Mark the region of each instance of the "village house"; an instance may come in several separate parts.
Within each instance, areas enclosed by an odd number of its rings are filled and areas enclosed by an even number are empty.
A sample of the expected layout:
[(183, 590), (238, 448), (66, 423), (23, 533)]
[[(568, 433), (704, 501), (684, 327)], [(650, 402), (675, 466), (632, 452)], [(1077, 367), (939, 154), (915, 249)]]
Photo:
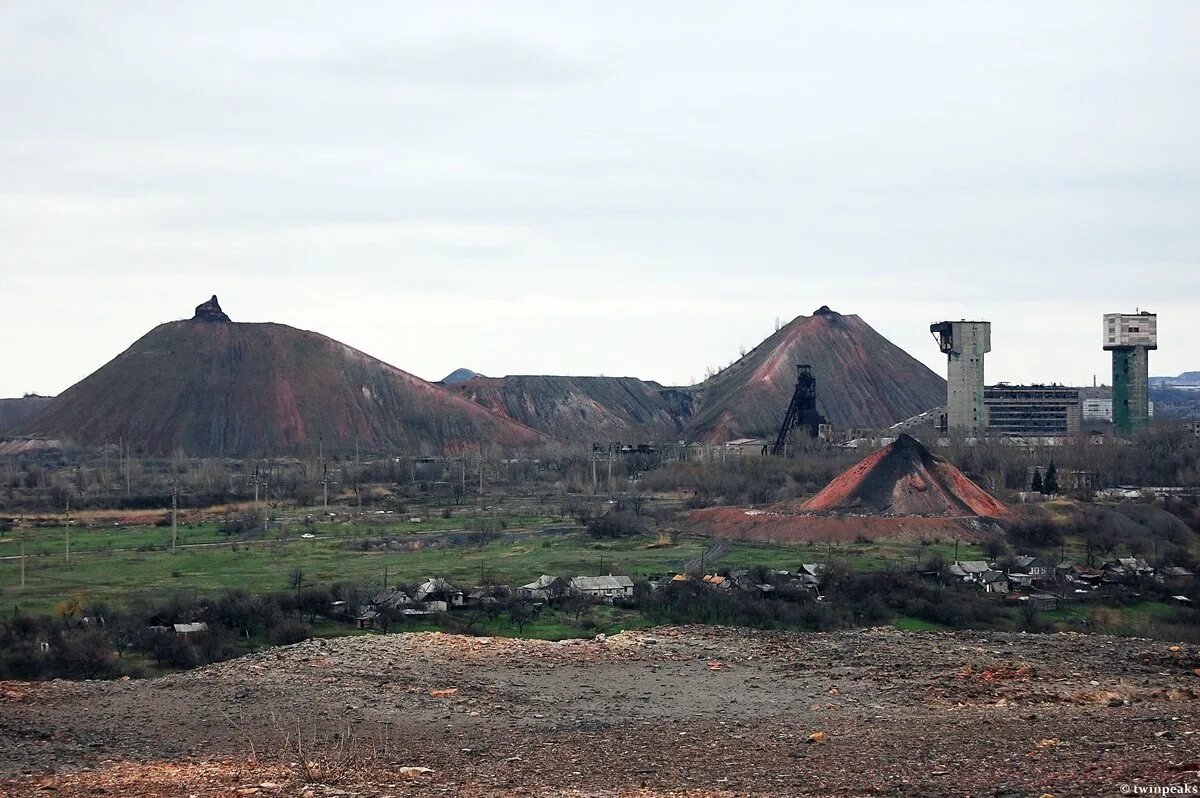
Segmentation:
[(957, 561), (946, 568), (948, 573), (965, 581), (972, 582), (979, 582), (984, 574), (992, 570), (988, 563), (983, 561)]
[(723, 590), (730, 590), (733, 586), (733, 582), (726, 577), (715, 574), (703, 576), (703, 583), (707, 586)]
[(988, 593), (1007, 593), (1009, 589), (1008, 577), (1002, 572), (993, 568), (986, 561), (959, 561), (947, 566), (946, 571), (950, 576), (961, 579), (962, 581), (979, 585)]
[(1194, 576), (1193, 572), (1185, 568), (1178, 566), (1171, 566), (1161, 570), (1160, 574), (1164, 579), (1173, 581), (1178, 580), (1191, 580)]
[(476, 607), (499, 604), (503, 600), (508, 599), (513, 592), (508, 585), (493, 585), (474, 588), (466, 594), (465, 605), (471, 607)]
[(1083, 565), (1073, 565), (1065, 572), (1064, 577), (1067, 582), (1094, 590), (1099, 586), (1104, 575), (1104, 573), (1101, 569)]
[(1015, 567), (1021, 574), (1027, 574), (1034, 580), (1043, 580), (1053, 578), (1053, 568), (1049, 561), (1039, 557), (1027, 555), (1019, 555), (1014, 558)]
[[(750, 591), (757, 591), (761, 593), (766, 593), (774, 591), (774, 586), (768, 582), (759, 582), (754, 579), (750, 569), (738, 569), (729, 573), (727, 577), (734, 587), (738, 589)], [(775, 573), (774, 576), (780, 576), (781, 574)]]
[(1153, 574), (1155, 569), (1148, 564), (1146, 560), (1142, 558), (1131, 557), (1129, 558), (1118, 558), (1117, 562), (1129, 572), (1141, 576)]
[(1133, 583), (1142, 578), (1153, 576), (1154, 570), (1143, 558), (1130, 557), (1115, 559), (1104, 564), (1102, 582), (1109, 584), (1122, 584)]
[(518, 587), (518, 595), (523, 599), (537, 601), (548, 601), (566, 596), (570, 586), (561, 577), (543, 574), (534, 582)]
[(1005, 594), (1009, 592), (1009, 584), (1006, 575), (1001, 571), (989, 569), (989, 570), (980, 575), (979, 582), (987, 593)]
[(368, 603), (369, 607), (373, 608), (377, 610), (381, 609), (398, 610), (413, 604), (413, 599), (402, 591), (394, 589), (386, 589), (378, 592), (372, 596)]
[(632, 580), (627, 576), (614, 576), (610, 574), (603, 576), (577, 576), (572, 578), (569, 583), (569, 590), (571, 594), (589, 596), (603, 599), (610, 602), (616, 598), (629, 598), (633, 596), (634, 588)]
[(455, 588), (446, 580), (439, 577), (429, 578), (418, 586), (414, 593), (413, 600), (427, 609), (434, 611), (445, 611), (451, 607), (462, 607), (465, 599), (463, 592)]
[(769, 445), (766, 440), (759, 438), (741, 438), (729, 441), (724, 444), (726, 453), (733, 456), (743, 457), (748, 456), (762, 456), (767, 454)]

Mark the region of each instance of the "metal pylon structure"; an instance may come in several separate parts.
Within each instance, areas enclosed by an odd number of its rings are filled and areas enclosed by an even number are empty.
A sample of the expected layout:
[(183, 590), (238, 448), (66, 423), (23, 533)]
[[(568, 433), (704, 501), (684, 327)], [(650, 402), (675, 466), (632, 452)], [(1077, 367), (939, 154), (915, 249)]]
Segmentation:
[(797, 369), (797, 381), (793, 395), (771, 453), (777, 456), (784, 454), (788, 433), (792, 430), (801, 427), (806, 428), (810, 437), (815, 439), (819, 435), (820, 427), (826, 420), (816, 409), (816, 381), (811, 372), (811, 364), (798, 364)]

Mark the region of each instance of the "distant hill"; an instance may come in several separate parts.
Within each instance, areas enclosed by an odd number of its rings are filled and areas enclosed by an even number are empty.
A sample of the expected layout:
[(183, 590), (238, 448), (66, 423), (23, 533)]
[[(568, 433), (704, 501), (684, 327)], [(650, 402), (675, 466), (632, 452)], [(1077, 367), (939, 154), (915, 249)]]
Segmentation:
[(464, 382), (474, 378), (485, 376), (466, 368), (458, 368), (449, 374), (440, 381), (441, 384), (448, 385)]
[(511, 449), (545, 442), (541, 434), (419, 378), (325, 336), (279, 324), (230, 322), (214, 298), (198, 307), (194, 319), (167, 323), (156, 327), (107, 364), (48, 403), (41, 412), (21, 425), (21, 432), (66, 438), (87, 445), (124, 438), (146, 454), (234, 455), (314, 452), (323, 438), (325, 451), (347, 451), (357, 444), (364, 450), (417, 454), (450, 453), (483, 441)]
[(0, 435), (6, 434), (11, 430), (22, 425), (39, 412), (51, 401), (52, 397), (48, 397), (30, 394), (19, 398), (0, 398)]
[(1200, 385), (1200, 371), (1186, 371), (1175, 377), (1165, 376), (1159, 376), (1151, 377), (1149, 381), (1152, 386), (1156, 386), (1169, 387), (1181, 384), (1188, 385)]
[(644, 441), (687, 440), (720, 441), (743, 437), (774, 438), (794, 390), (797, 364), (810, 363), (817, 380), (818, 405), (822, 413), (836, 426), (883, 428), (945, 403), (946, 381), (879, 334), (857, 316), (844, 316), (823, 307), (811, 316), (800, 316), (727, 368), (697, 386), (667, 388), (658, 383), (627, 377), (523, 376), (471, 379), (451, 386), (460, 395), (558, 439), (578, 441)]
[(502, 378), (479, 377), (451, 386), (458, 394), (521, 423), (560, 439), (582, 442), (623, 441), (645, 442), (674, 440), (691, 417), (696, 399), (687, 389), (665, 388), (659, 384), (630, 377), (532, 376), (509, 376)]
[(857, 315), (842, 315), (823, 306), (810, 316), (798, 316), (729, 367), (694, 388), (700, 407), (685, 429), (690, 438), (716, 442), (742, 436), (771, 438), (777, 431), (794, 389), (797, 364), (810, 364), (817, 381), (818, 410), (835, 426), (883, 428), (945, 403), (946, 381), (872, 328)]

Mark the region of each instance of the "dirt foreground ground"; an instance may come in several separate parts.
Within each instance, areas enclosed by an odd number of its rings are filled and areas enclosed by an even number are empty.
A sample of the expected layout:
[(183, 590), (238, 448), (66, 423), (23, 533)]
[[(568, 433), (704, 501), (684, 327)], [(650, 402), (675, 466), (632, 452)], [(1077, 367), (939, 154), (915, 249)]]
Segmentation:
[(1156, 641), (1067, 634), (913, 633), (876, 629), (822, 635), (691, 627), (655, 629), (558, 644), (422, 633), (312, 641), (169, 677), (145, 681), (0, 683), (0, 794), (7, 796), (552, 796), (1117, 796), (1151, 788), (1200, 789), (1200, 652)]

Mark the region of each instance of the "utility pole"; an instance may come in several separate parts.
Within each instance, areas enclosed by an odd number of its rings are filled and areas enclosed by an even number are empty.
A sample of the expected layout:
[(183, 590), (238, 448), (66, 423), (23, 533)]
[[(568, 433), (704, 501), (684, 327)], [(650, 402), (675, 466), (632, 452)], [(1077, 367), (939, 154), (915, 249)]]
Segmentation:
[(610, 452), (607, 462), (607, 475), (608, 491), (611, 496), (614, 490), (612, 470), (614, 455)]
[(323, 476), (322, 480), (323, 492), (323, 506), (327, 511), (328, 505), (328, 480), (327, 465), (323, 464)]
[(254, 495), (254, 508), (257, 513), (259, 502), (259, 484), (260, 480), (259, 473), (259, 468), (256, 466), (253, 479), (253, 483), (255, 492)]
[(172, 495), (172, 514), (171, 523), (172, 529), (171, 550), (173, 554), (176, 552), (177, 540), (177, 520), (178, 498), (178, 484), (177, 481), (173, 484)]
[(70, 563), (70, 497), (68, 493), (66, 500), (66, 521), (65, 544), (65, 561), (68, 566)]

